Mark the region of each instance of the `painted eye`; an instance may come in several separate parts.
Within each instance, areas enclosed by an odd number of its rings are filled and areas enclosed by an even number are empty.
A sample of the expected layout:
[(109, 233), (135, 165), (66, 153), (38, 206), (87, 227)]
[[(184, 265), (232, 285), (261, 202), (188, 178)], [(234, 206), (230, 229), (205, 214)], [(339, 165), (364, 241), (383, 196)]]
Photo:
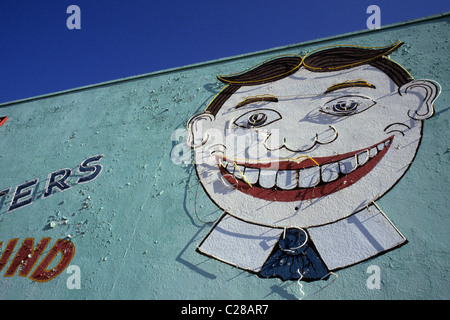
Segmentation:
[(350, 101), (339, 101), (335, 104), (333, 106), (333, 111), (337, 112), (346, 113), (351, 113), (356, 111), (358, 106), (358, 103), (352, 100)]
[(263, 125), (267, 120), (267, 116), (265, 113), (261, 112), (262, 113), (255, 113), (250, 115), (247, 122), (249, 126), (255, 127)]
[(362, 96), (344, 96), (329, 101), (319, 110), (328, 114), (340, 116), (347, 116), (362, 112), (373, 106), (376, 102), (370, 98)]
[(259, 110), (254, 110), (243, 114), (234, 121), (234, 125), (244, 128), (255, 128), (265, 126), (277, 120), (281, 119), (281, 115), (277, 111), (269, 109), (257, 109)]

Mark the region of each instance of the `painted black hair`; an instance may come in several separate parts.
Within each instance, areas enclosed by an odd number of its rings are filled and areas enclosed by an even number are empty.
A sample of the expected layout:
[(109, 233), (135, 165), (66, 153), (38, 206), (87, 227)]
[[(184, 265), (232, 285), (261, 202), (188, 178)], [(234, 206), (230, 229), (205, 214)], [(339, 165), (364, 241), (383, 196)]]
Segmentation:
[(303, 57), (299, 55), (289, 55), (267, 60), (253, 68), (240, 73), (224, 76), (220, 75), (216, 77), (228, 86), (221, 91), (209, 105), (206, 110), (215, 116), (227, 99), (242, 86), (247, 86), (258, 85), (279, 80), (292, 74), (302, 67), (312, 72), (329, 72), (352, 68), (366, 64), (370, 65), (382, 71), (393, 80), (395, 84), (399, 87), (413, 80), (411, 76), (405, 69), (395, 62), (386, 57), (387, 55), (399, 48), (404, 43), (398, 42), (390, 46), (379, 48), (372, 48), (352, 46), (337, 46), (320, 49), (312, 52)]

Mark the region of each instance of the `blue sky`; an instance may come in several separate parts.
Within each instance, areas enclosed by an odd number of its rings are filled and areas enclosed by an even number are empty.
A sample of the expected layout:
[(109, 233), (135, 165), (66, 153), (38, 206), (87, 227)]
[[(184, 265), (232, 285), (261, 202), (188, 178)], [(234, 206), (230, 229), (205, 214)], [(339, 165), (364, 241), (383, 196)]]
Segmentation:
[[(67, 1), (57, 0), (1, 0), (0, 5), (0, 45), (1, 51), (0, 68), (0, 103), (78, 87), (111, 80), (272, 48), (366, 29), (367, 7), (373, 4), (381, 8), (381, 26), (450, 11), (450, 0), (409, 1), (381, 0), (340, 1), (266, 0), (207, 0), (163, 0), (73, 0)], [(65, 12), (71, 4), (79, 6), (81, 13), (81, 30), (69, 30), (65, 24), (70, 15)]]

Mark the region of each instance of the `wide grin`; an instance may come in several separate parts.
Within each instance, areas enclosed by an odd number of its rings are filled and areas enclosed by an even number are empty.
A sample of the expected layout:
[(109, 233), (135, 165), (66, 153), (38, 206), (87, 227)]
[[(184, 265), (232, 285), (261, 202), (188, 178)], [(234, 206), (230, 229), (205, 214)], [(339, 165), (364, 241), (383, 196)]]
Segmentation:
[(248, 195), (270, 201), (297, 201), (313, 199), (331, 194), (352, 185), (372, 170), (387, 152), (393, 140), (392, 136), (368, 148), (333, 156), (316, 158), (302, 158), (303, 161), (287, 160), (273, 162), (261, 162), (253, 163), (246, 161), (231, 160), (223, 156), (216, 156), (217, 163), (223, 177), (236, 189)]

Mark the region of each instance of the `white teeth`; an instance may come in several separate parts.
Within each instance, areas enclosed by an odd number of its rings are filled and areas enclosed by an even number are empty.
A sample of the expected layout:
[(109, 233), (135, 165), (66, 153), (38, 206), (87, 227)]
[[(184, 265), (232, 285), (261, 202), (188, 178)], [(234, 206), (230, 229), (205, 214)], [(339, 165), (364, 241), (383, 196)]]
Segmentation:
[(298, 183), (299, 187), (303, 188), (307, 188), (312, 187), (316, 185), (320, 182), (320, 167), (319, 166), (315, 166), (308, 168), (300, 170), (299, 171), (299, 177), (298, 175), (299, 180)]
[(226, 169), (229, 173), (233, 174), (234, 172), (234, 165), (233, 163), (229, 163), (224, 161), (225, 162), (221, 162), (222, 167)]
[(297, 174), (296, 170), (281, 170), (279, 171), (278, 171), (276, 183), (277, 187), (281, 188), (282, 189), (289, 190), (295, 188), (297, 185)]
[(357, 155), (358, 163), (359, 166), (364, 165), (369, 159), (369, 152), (367, 150), (362, 152)]
[(298, 187), (303, 188), (311, 188), (319, 184), (320, 182), (327, 183), (338, 179), (340, 174), (348, 174), (354, 171), (356, 168), (365, 164), (372, 158), (389, 145), (390, 141), (381, 143), (375, 147), (365, 150), (354, 156), (335, 162), (298, 170), (278, 170), (263, 168), (254, 168), (237, 165), (233, 162), (222, 162), (221, 165), (232, 175), (236, 178), (244, 181), (252, 185), (257, 184), (263, 188), (272, 188), (276, 186), (280, 189), (287, 190), (291, 190)]
[(256, 168), (245, 168), (244, 174), (247, 180), (250, 184), (255, 184), (258, 180), (259, 176), (259, 172), (260, 170)]
[(336, 163), (327, 164), (322, 166), (321, 169), (321, 173), (322, 181), (327, 182), (333, 181), (337, 179), (339, 175), (339, 167), (338, 163), (334, 162)]
[(237, 165), (239, 166), (235, 166), (234, 173), (233, 175), (237, 178), (239, 179), (243, 179), (244, 171), (245, 167), (241, 166)]
[(352, 157), (342, 160), (339, 163), (340, 172), (344, 174), (347, 174), (353, 171), (357, 166), (357, 161), (355, 156), (352, 156)]
[(264, 188), (271, 188), (275, 186), (275, 182), (277, 174), (277, 171), (275, 170), (262, 170), (260, 171), (259, 182), (260, 186)]

